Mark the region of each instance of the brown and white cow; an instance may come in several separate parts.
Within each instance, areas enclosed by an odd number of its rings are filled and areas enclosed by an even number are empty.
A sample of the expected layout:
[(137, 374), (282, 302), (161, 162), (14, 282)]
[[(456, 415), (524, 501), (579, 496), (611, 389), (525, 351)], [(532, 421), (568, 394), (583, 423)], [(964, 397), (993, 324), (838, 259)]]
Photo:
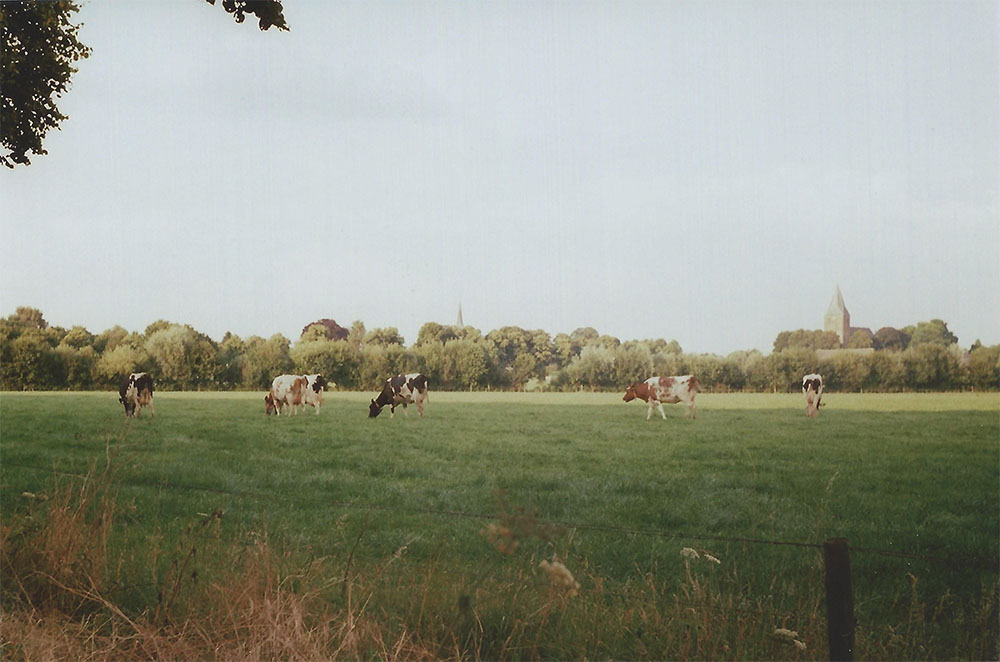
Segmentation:
[(802, 383), (802, 391), (806, 401), (806, 417), (816, 417), (821, 403), (821, 397), (823, 390), (823, 383), (821, 375), (814, 373), (803, 376)]
[(649, 421), (655, 406), (665, 421), (666, 417), (661, 403), (671, 404), (681, 402), (688, 404), (688, 415), (692, 418), (696, 418), (695, 396), (700, 390), (700, 385), (697, 378), (692, 374), (682, 376), (654, 376), (644, 381), (631, 384), (627, 389), (623, 399), (625, 403), (638, 398), (648, 403), (647, 419)]
[(123, 382), (119, 390), (120, 396), (119, 400), (123, 405), (127, 417), (140, 417), (142, 406), (148, 406), (151, 414), (155, 416), (153, 405), (153, 393), (154, 389), (153, 382), (149, 374), (145, 372), (132, 373)]
[(428, 381), (426, 376), (420, 373), (411, 373), (404, 375), (397, 375), (386, 380), (381, 392), (376, 399), (371, 400), (368, 417), (373, 418), (378, 416), (384, 406), (389, 405), (392, 418), (396, 406), (403, 405), (405, 415), (407, 404), (416, 403), (419, 415), (423, 417), (424, 405), (428, 400)]
[(307, 377), (300, 375), (283, 374), (273, 379), (270, 392), (264, 397), (266, 414), (274, 413), (280, 415), (283, 408), (288, 415), (297, 413), (297, 407), (304, 406), (303, 402), (308, 385)]
[(305, 405), (310, 405), (314, 407), (318, 416), (323, 400), (323, 394), (324, 388), (328, 385), (336, 385), (330, 383), (320, 374), (314, 374), (310, 375), (305, 375), (307, 382), (302, 400), (303, 410)]

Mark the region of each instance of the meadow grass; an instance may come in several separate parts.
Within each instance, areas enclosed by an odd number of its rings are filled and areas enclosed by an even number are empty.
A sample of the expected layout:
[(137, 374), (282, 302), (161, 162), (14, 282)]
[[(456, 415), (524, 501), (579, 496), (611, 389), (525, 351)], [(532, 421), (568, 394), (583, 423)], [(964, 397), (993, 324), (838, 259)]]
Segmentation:
[[(1000, 467), (1000, 395), (986, 394), (828, 394), (818, 419), (806, 419), (801, 397), (781, 394), (702, 394), (696, 421), (667, 406), (668, 420), (645, 420), (645, 404), (624, 404), (618, 394), (432, 393), (426, 416), (367, 417), (368, 393), (328, 393), (320, 416), (265, 417), (261, 393), (156, 393), (157, 416), (125, 422), (115, 393), (3, 394), (0, 398), (0, 497), (8, 547), (15, 542), (12, 519), (38, 517), (70, 474), (83, 474), (113, 458), (114, 526), (106, 551), (114, 572), (105, 571), (118, 608), (132, 616), (162, 605), (164, 590), (194, 583), (180, 572), (194, 572), (203, 586), (231, 585), (230, 574), (242, 567), (267, 589), (267, 572), (247, 566), (250, 550), (296, 577), (300, 599), (340, 604), (341, 613), (367, 619), (386, 649), (366, 648), (367, 654), (388, 658), (394, 645), (403, 657), (614, 657), (619, 658), (802, 657), (796, 649), (775, 643), (766, 624), (808, 632), (811, 656), (823, 657), (822, 557), (815, 545), (834, 535), (849, 539), (861, 657), (890, 659), (995, 656)], [(555, 557), (566, 563), (581, 584), (580, 596), (559, 599), (537, 564)], [(685, 546), (709, 552), (722, 562), (687, 561), (679, 555)], [(175, 620), (199, 607), (181, 598), (172, 606)], [(348, 604), (351, 591), (364, 592), (366, 612)], [(335, 643), (347, 657), (360, 654), (343, 635)], [(334, 643), (311, 641), (329, 658)], [(745, 538), (797, 544), (758, 544)]]

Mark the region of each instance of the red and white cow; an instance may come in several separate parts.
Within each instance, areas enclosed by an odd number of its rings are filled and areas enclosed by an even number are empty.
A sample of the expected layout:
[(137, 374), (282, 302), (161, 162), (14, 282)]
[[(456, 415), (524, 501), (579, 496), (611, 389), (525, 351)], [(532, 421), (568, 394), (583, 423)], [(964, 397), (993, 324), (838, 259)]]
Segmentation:
[(299, 406), (304, 406), (303, 402), (308, 385), (307, 376), (284, 374), (274, 378), (270, 392), (264, 397), (267, 415), (273, 413), (279, 415), (284, 407), (288, 415), (295, 414)]
[(806, 401), (806, 417), (816, 417), (821, 403), (821, 397), (823, 390), (823, 383), (821, 375), (814, 373), (803, 376), (802, 383), (802, 391)]
[(305, 375), (307, 382), (302, 401), (303, 409), (305, 405), (310, 405), (314, 407), (318, 416), (323, 400), (323, 394), (324, 388), (328, 385), (336, 385), (330, 383), (320, 374), (314, 374), (310, 375)]
[(644, 381), (631, 384), (627, 389), (623, 399), (625, 403), (638, 398), (648, 403), (647, 419), (649, 421), (655, 406), (665, 421), (666, 417), (661, 403), (671, 404), (681, 402), (688, 404), (688, 415), (692, 418), (696, 418), (695, 396), (700, 390), (700, 385), (697, 378), (692, 374), (682, 376), (654, 376)]

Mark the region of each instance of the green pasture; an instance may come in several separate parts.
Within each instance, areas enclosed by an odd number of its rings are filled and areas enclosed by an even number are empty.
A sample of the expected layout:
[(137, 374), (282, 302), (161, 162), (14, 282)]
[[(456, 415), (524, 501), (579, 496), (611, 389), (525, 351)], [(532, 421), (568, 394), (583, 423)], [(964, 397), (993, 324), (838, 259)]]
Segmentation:
[(446, 566), (466, 584), (497, 563), (509, 563), (480, 531), (490, 523), (520, 515), (522, 543), (513, 558), (559, 558), (612, 588), (651, 574), (668, 586), (683, 576), (682, 546), (710, 551), (739, 590), (776, 603), (822, 585), (822, 550), (808, 546), (837, 535), (849, 539), (858, 621), (878, 628), (904, 617), (894, 611), (917, 583), (930, 596), (948, 595), (960, 612), (996, 589), (1000, 525), (1000, 394), (826, 394), (819, 418), (806, 419), (801, 396), (780, 394), (701, 394), (696, 420), (686, 419), (682, 405), (665, 406), (668, 418), (645, 421), (645, 403), (622, 403), (620, 394), (432, 393), (423, 420), (414, 410), (367, 419), (368, 393), (330, 392), (319, 415), (266, 417), (261, 393), (156, 393), (156, 416), (126, 422), (115, 393), (0, 394), (0, 504), (5, 519), (28, 510), (54, 484), (113, 458), (120, 503), (121, 544), (137, 550), (119, 573), (151, 578), (170, 555), (165, 552), (152, 561), (140, 551), (158, 545), (166, 550), (209, 513), (222, 510), (222, 528), (237, 541), (266, 535), (294, 554), (376, 563), (395, 556), (405, 564)]

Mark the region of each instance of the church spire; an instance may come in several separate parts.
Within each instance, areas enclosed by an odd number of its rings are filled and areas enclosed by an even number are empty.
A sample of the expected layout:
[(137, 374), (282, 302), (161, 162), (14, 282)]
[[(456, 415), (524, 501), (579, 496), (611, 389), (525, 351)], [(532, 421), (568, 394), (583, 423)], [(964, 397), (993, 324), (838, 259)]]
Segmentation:
[(837, 284), (834, 295), (828, 308), (827, 315), (833, 315), (848, 314), (846, 308), (842, 294), (838, 284)]
[(843, 297), (838, 284), (835, 289), (835, 292), (824, 318), (824, 331), (833, 331), (837, 334), (841, 344), (844, 345), (847, 341), (850, 334), (850, 315), (846, 308)]
[(456, 325), (459, 328), (464, 328), (464, 323), (463, 319), (461, 303), (459, 303), (458, 310), (457, 320)]

